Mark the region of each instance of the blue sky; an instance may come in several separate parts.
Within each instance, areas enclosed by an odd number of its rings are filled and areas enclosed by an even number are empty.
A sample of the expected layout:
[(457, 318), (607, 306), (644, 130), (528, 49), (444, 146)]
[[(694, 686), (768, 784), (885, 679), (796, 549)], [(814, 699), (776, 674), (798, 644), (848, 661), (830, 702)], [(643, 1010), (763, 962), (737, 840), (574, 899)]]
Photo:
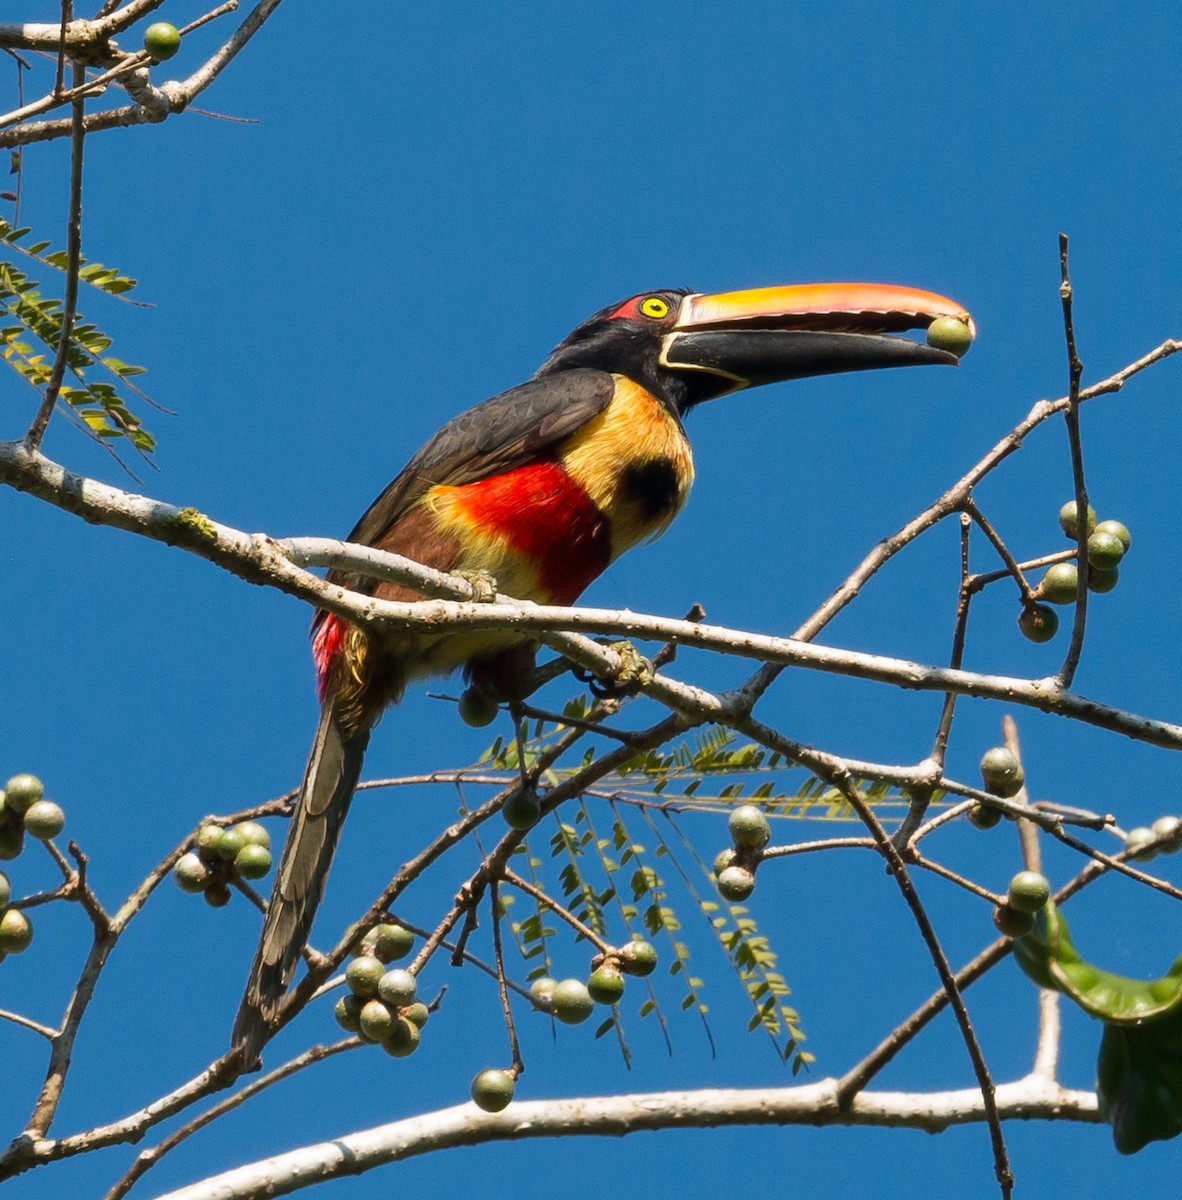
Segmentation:
[[(718, 623), (788, 633), (871, 547), (964, 472), (1040, 398), (1065, 391), (1056, 234), (1069, 232), (1085, 380), (1094, 382), (1182, 329), (1178, 21), (1166, 4), (824, 5), (452, 4), (427, 8), (290, 0), (200, 105), (257, 125), (193, 115), (87, 142), (86, 253), (136, 276), (151, 310), (86, 300), (175, 418), (152, 416), (162, 449), (143, 489), (246, 530), (339, 535), (446, 417), (527, 377), (566, 331), (610, 300), (654, 287), (729, 288), (828, 278), (898, 281), (956, 296), (976, 315), (980, 338), (960, 370), (882, 373), (789, 384), (724, 400), (691, 416), (699, 478), (687, 510), (661, 541), (622, 560), (585, 594), (589, 603), (676, 615), (698, 600)], [(316, 716), (303, 608), (178, 553), (81, 523), (27, 498), (0, 491), (6, 615), (0, 774), (35, 768), (67, 811), (102, 896), (113, 904), (203, 815), (270, 798), (297, 783)], [(620, 1170), (656, 1195), (695, 1197), (775, 1186), (862, 1198), (954, 1189), (967, 1200), (996, 1194), (984, 1128), (927, 1138), (908, 1133), (796, 1130), (669, 1134), (617, 1142), (532, 1143), (432, 1157), (334, 1186), (345, 1199), (416, 1187), (437, 1197), (535, 1195)], [(255, 936), (243, 905), (215, 913), (170, 889), (119, 949), (79, 1050), (63, 1131), (125, 1112), (184, 1079), (220, 1050)], [(1095, 506), (1131, 526), (1136, 545), (1119, 589), (1094, 603), (1079, 690), (1157, 716), (1177, 720), (1177, 364), (1167, 363), (1085, 410), (1085, 453)], [(930, 991), (935, 980), (895, 890), (870, 857), (794, 859), (758, 890), (751, 909), (777, 936), (819, 1077), (842, 1070)], [(140, 1187), (145, 1196), (273, 1149), (458, 1101), (475, 1071), (504, 1054), (493, 992), (438, 968), (432, 981), (452, 987), (439, 1030), (408, 1063), (355, 1054), (261, 1099), (175, 1155)], [(677, 1017), (672, 1061), (649, 1023), (629, 1022), (635, 1069), (625, 1073), (609, 1041), (529, 1022), (523, 1097), (784, 1081), (785, 1072), (745, 1023), (726, 969), (696, 932), (720, 1054)], [(1145, 823), (1176, 805), (1182, 767), (1169, 753), (1024, 712), (1021, 732), (1035, 792)], [(915, 761), (929, 748), (937, 701), (794, 674), (778, 683), (765, 715), (792, 736), (856, 757)], [(876, 581), (826, 635), (832, 643), (935, 662), (946, 658), (956, 584), (956, 537), (939, 529)], [(1021, 1194), (1135, 1193), (1178, 1162), (1177, 1143), (1121, 1160), (1101, 1128), (1007, 1126)], [(450, 794), (380, 795), (355, 806), (324, 916), (341, 921), (454, 809)], [(1071, 488), (1063, 429), (1048, 425), (978, 495), (1019, 556), (1060, 548), (1054, 513)], [(1076, 936), (1115, 970), (1156, 976), (1180, 950), (1178, 911), (1115, 882), (1072, 907)], [(464, 764), (488, 742), (419, 690), (379, 728), (366, 768), (375, 777)], [(52, 1020), (81, 954), (81, 916), (47, 912), (31, 953), (0, 968), (0, 1002)], [(1008, 965), (968, 996), (998, 1078), (1022, 1072), (1033, 1048), (1033, 993)], [(965, 663), (981, 671), (1050, 672), (1061, 650), (1021, 642), (1009, 591), (979, 602)], [(886, 1087), (968, 1086), (971, 1072), (952, 1026), (944, 1023), (884, 1077)], [(24, 220), (60, 242), (65, 160), (60, 146), (26, 151)], [(20, 1121), (43, 1066), (39, 1042), (5, 1026), (4, 1128)], [(924, 881), (954, 962), (991, 936), (987, 909)], [(947, 855), (998, 888), (1018, 865), (1012, 838), (950, 836)], [(999, 707), (964, 704), (948, 761), (962, 780), (997, 737)], [(39, 1173), (8, 1185), (16, 1200), (108, 1185), (115, 1159)], [(56, 421), (45, 449), (74, 468), (125, 485), (112, 462)], [(1069, 1013), (1063, 1081), (1089, 1087), (1097, 1029)], [(712, 687), (739, 682), (745, 668), (682, 655), (676, 671)], [(13, 377), (4, 387), (2, 438), (24, 431), (30, 400)], [(216, 44), (219, 25), (193, 36), (174, 63), (182, 75)], [(309, 1017), (285, 1047), (333, 1035), (328, 1021)], [(183, 25), (198, 9), (170, 2), (159, 15)], [(705, 846), (722, 845), (722, 822), (699, 825)], [(450, 877), (411, 914), (428, 920)], [(1050, 872), (1062, 882), (1073, 862), (1054, 854)]]

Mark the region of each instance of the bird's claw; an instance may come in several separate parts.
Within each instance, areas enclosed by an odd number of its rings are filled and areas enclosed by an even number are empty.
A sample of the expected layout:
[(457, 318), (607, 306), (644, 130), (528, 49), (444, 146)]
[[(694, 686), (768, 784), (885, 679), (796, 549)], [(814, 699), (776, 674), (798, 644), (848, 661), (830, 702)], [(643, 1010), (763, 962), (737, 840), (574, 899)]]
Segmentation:
[(497, 581), (489, 572), (482, 570), (472, 570), (458, 569), (451, 572), (454, 576), (463, 580), (469, 584), (473, 590), (472, 601), (478, 603), (489, 603), (495, 600), (498, 590)]
[(575, 671), (576, 678), (587, 684), (593, 695), (600, 699), (615, 698), (634, 695), (643, 690), (651, 683), (655, 673), (652, 662), (641, 654), (630, 641), (619, 641), (606, 646), (619, 657), (621, 664), (613, 679), (607, 679), (582, 669)]

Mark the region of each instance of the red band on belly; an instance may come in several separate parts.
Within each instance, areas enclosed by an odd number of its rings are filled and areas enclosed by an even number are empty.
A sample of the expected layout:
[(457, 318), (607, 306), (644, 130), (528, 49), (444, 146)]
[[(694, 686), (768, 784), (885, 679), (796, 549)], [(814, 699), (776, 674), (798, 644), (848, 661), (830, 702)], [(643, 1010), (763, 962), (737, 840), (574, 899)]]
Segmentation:
[(575, 483), (559, 463), (545, 460), (457, 488), (437, 489), (455, 494), (455, 511), (462, 514), (473, 538), (487, 532), (504, 540), (512, 552), (526, 560), (538, 574), (542, 594), (523, 598), (558, 604), (570, 604), (609, 563), (611, 542), (607, 521), (580, 486)]

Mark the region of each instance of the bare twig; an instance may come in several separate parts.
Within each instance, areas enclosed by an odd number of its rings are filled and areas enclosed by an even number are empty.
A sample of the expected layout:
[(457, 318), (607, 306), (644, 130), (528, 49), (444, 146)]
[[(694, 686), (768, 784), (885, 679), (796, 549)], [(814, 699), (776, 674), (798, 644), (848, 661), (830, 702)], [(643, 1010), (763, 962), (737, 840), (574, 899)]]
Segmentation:
[(490, 883), (489, 895), (492, 916), (494, 960), (498, 984), (499, 995), (511, 1052), (511, 1066), (508, 1072), (516, 1079), (524, 1070), (524, 1063), (522, 1057), (508, 992), (504, 962), (501, 932), (501, 924), (503, 917), (500, 907), (498, 880), (494, 878)]
[[(65, 374), (72, 342), (76, 314), (81, 247), (84, 127), (84, 97), (78, 96), (72, 101), (71, 134), (71, 154), (66, 277), (58, 344), (42, 403), (24, 439), (25, 448), (33, 452), (37, 451), (58, 398)], [(84, 68), (77, 64), (74, 68), (74, 85), (84, 80)]]
[(591, 943), (602, 953), (607, 954), (613, 949), (612, 945), (598, 935), (561, 904), (507, 867), (502, 867), (499, 873), (501, 879), (523, 892), (548, 909), (572, 928), (578, 935)]
[(1077, 519), (1076, 523), (1077, 577), (1075, 609), (1071, 636), (1067, 652), (1057, 677), (1064, 687), (1070, 687), (1081, 656), (1086, 624), (1088, 597), (1088, 568), (1087, 545), (1089, 534), (1087, 516), (1088, 505), (1080, 428), (1080, 388), (1083, 366), (1077, 352), (1073, 318), (1073, 292), (1068, 269), (1068, 237), (1061, 233), (1059, 239), (1061, 281), (1060, 288), (1069, 371), (1069, 391), (1064, 416), (1068, 436)]
[(238, 1091), (219, 1102), (185, 1124), (154, 1146), (140, 1153), (132, 1165), (106, 1194), (102, 1200), (120, 1200), (143, 1175), (154, 1166), (170, 1151), (200, 1130), (265, 1089), (316, 1063), (362, 1045), (359, 1038), (351, 1037), (330, 1045), (316, 1045), (266, 1074), (260, 1076)]

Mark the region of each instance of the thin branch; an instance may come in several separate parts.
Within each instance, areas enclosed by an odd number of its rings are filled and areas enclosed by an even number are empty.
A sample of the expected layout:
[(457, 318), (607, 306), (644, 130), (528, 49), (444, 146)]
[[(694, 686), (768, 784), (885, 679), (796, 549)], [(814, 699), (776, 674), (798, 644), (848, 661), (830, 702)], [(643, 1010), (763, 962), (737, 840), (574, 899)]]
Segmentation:
[(351, 1037), (330, 1045), (316, 1045), (277, 1068), (259, 1077), (238, 1091), (222, 1100), (179, 1128), (156, 1145), (140, 1153), (129, 1169), (104, 1196), (103, 1200), (121, 1200), (139, 1178), (158, 1163), (166, 1154), (194, 1134), (263, 1090), (318, 1062), (363, 1045), (358, 1037)]
[[(1032, 1070), (1033, 1074), (1051, 1081), (1056, 1080), (1061, 1034), (1060, 994), (1052, 989), (1038, 988), (1038, 1037)], [(1042, 873), (1042, 860), (1038, 826), (1025, 818), (1019, 818), (1016, 824), (1025, 870)], [(1002, 722), (1004, 744), (1020, 762), (1022, 757), (1017, 723), (1007, 715)], [(1029, 803), (1028, 787), (1024, 785), (1014, 798)]]
[(490, 882), (489, 893), (493, 927), (493, 937), (494, 959), (500, 1000), (510, 1046), (511, 1060), (510, 1073), (515, 1079), (525, 1070), (509, 997), (504, 964), (501, 930), (503, 915), (501, 911), (497, 878)]
[(58, 1035), (58, 1030), (51, 1028), (24, 1016), (7, 1010), (0, 1009), (0, 1020), (5, 1020), (31, 1030), (52, 1042)]
[(602, 938), (561, 904), (505, 866), (499, 872), (499, 876), (507, 883), (528, 895), (538, 903), (549, 909), (558, 917), (569, 925), (578, 935), (591, 943), (603, 954), (609, 954), (614, 948), (611, 944)]
[(1087, 545), (1089, 533), (1086, 517), (1088, 506), (1080, 424), (1080, 388), (1083, 366), (1077, 352), (1073, 318), (1073, 292), (1068, 269), (1068, 237), (1061, 232), (1059, 239), (1061, 282), (1060, 289), (1069, 371), (1068, 404), (1064, 411), (1072, 467), (1073, 491), (1077, 516), (1076, 526), (1077, 580), (1074, 618), (1069, 646), (1057, 677), (1064, 687), (1070, 687), (1079, 663), (1085, 634), (1088, 599), (1088, 568)]

